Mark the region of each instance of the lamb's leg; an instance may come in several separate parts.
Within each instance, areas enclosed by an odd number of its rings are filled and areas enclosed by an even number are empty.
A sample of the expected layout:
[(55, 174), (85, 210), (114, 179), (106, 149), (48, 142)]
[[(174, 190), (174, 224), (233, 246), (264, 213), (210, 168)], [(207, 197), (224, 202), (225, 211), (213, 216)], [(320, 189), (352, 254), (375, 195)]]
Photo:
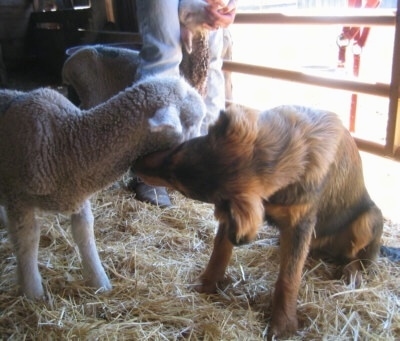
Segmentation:
[(102, 265), (96, 248), (93, 226), (94, 226), (94, 219), (89, 200), (86, 200), (80, 212), (71, 215), (71, 222), (73, 239), (78, 246), (82, 261), (84, 277), (88, 285), (98, 289), (107, 290), (111, 290), (111, 285)]
[(41, 298), (44, 294), (37, 262), (40, 236), (40, 228), (36, 222), (34, 208), (15, 209), (14, 207), (8, 207), (7, 211), (8, 215), (8, 225), (11, 243), (12, 241), (16, 253), (17, 263), (17, 275), (21, 293), (30, 299)]

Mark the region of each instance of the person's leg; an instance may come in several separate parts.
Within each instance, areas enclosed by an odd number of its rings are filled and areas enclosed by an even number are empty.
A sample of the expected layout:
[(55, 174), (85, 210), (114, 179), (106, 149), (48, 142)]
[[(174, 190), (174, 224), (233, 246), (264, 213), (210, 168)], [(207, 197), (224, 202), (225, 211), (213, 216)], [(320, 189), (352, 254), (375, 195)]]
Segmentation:
[[(139, 28), (143, 43), (140, 53), (140, 62), (135, 77), (137, 81), (149, 75), (170, 76), (179, 76), (179, 65), (182, 59), (182, 51), (180, 37), (180, 26), (178, 14), (178, 10), (179, 0), (136, 0), (137, 12), (137, 17)], [(167, 207), (171, 205), (169, 195), (164, 187), (156, 187), (148, 185), (143, 182), (132, 173), (133, 178), (128, 187), (135, 192), (138, 200), (150, 203), (162, 207)]]
[(205, 98), (205, 102), (207, 109), (207, 113), (202, 123), (201, 132), (202, 135), (207, 135), (208, 127), (216, 121), (219, 116), (220, 111), (225, 109), (225, 81), (222, 69), (223, 59), (222, 60), (223, 44), (223, 29), (218, 29), (218, 30), (210, 32), (209, 45), (210, 62), (207, 79), (207, 89)]
[(180, 37), (180, 26), (178, 14), (178, 10), (179, 0), (136, 0), (139, 31), (142, 37), (143, 44), (140, 53), (140, 63), (137, 71), (136, 78), (139, 79), (149, 75), (160, 75), (164, 76), (179, 75), (179, 65), (182, 59), (182, 53)]

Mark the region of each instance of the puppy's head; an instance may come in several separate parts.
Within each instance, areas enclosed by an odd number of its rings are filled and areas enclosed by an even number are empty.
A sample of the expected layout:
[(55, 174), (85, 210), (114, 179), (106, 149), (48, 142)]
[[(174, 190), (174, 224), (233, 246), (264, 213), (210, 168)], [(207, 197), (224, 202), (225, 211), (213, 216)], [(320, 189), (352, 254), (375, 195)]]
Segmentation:
[(261, 197), (258, 192), (260, 186), (252, 168), (252, 160), (258, 131), (257, 122), (258, 114), (253, 111), (247, 110), (239, 106), (233, 106), (227, 111), (222, 111), (216, 123), (211, 127), (207, 135), (195, 138), (187, 141), (170, 150), (153, 153), (138, 160), (133, 167), (136, 174), (146, 182), (153, 185), (170, 187), (177, 190), (187, 197), (201, 201), (215, 204), (216, 208), (215, 214), (217, 219), (224, 222), (229, 228), (230, 238), (235, 245), (253, 239), (263, 219)]
[(251, 118), (243, 108), (237, 106), (229, 111), (221, 111), (219, 118), (215, 124), (211, 127), (207, 135), (191, 139), (171, 149), (150, 154), (138, 160), (133, 167), (138, 176), (149, 184), (169, 187), (178, 190), (187, 197), (211, 203), (217, 203), (219, 198), (225, 200), (225, 196), (231, 197), (241, 179), (248, 168), (248, 162), (252, 155), (254, 141), (256, 134), (256, 126), (255, 117)]
[[(206, 202), (213, 203), (213, 197), (217, 188), (220, 179), (217, 172), (212, 168), (215, 163), (215, 156), (209, 148), (206, 142), (206, 137), (199, 137), (185, 142), (170, 150), (156, 152), (137, 160), (133, 167), (135, 173), (145, 182), (152, 185), (169, 187), (177, 190), (187, 197)], [(204, 157), (206, 153), (210, 156), (208, 158)]]

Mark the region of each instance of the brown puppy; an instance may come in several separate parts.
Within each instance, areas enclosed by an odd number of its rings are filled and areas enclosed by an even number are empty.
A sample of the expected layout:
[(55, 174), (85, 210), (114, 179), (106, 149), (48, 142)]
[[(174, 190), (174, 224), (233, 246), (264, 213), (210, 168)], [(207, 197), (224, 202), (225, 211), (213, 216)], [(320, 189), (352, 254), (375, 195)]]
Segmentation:
[(171, 150), (152, 154), (138, 161), (135, 168), (140, 177), (151, 184), (171, 187), (191, 198), (215, 204), (215, 215), (220, 223), (210, 261), (200, 280), (198, 291), (209, 293), (215, 291), (218, 281), (222, 280), (231, 256), (233, 247), (253, 240), (264, 219), (278, 227), (280, 231), (280, 270), (275, 289), (270, 334), (280, 336), (294, 333), (297, 328), (296, 302), (304, 263), (309, 251), (318, 251), (344, 265), (346, 277), (356, 276), (362, 268), (361, 261), (373, 260), (378, 253), (383, 226), (382, 213), (371, 199), (364, 185), (362, 166), (358, 150), (352, 137), (335, 114), (308, 108), (293, 106), (283, 106), (260, 113), (234, 105), (226, 112), (222, 112), (216, 124), (211, 127), (208, 135), (189, 140)]

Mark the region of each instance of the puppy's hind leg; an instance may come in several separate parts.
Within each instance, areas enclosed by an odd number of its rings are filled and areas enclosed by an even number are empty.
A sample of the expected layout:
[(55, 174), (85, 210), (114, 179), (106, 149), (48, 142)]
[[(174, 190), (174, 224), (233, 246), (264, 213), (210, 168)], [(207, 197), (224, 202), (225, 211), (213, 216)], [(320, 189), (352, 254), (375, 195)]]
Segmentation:
[(375, 260), (379, 252), (381, 243), (381, 237), (383, 229), (383, 219), (382, 214), (378, 207), (373, 204), (369, 210), (360, 215), (340, 237), (340, 241), (346, 241), (347, 247), (344, 253), (349, 262), (343, 268), (343, 276), (347, 283), (354, 282), (355, 287), (359, 287), (361, 283), (361, 271), (369, 262)]

